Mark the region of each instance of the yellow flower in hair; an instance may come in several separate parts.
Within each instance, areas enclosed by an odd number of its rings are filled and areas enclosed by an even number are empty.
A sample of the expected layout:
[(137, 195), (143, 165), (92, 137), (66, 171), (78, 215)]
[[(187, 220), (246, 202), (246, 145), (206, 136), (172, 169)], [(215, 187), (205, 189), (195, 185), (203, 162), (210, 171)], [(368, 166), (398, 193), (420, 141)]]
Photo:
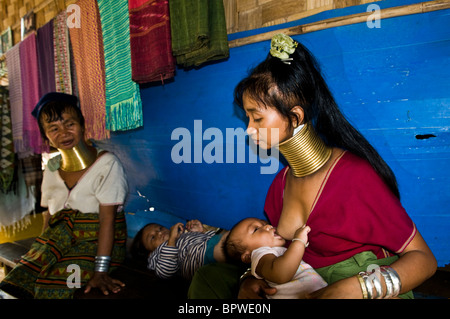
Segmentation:
[(293, 60), (288, 57), (295, 51), (295, 50), (298, 44), (297, 42), (290, 37), (284, 34), (281, 33), (274, 36), (271, 41), (271, 45), (270, 54), (275, 57), (276, 57), (280, 58), (284, 63), (284, 60)]

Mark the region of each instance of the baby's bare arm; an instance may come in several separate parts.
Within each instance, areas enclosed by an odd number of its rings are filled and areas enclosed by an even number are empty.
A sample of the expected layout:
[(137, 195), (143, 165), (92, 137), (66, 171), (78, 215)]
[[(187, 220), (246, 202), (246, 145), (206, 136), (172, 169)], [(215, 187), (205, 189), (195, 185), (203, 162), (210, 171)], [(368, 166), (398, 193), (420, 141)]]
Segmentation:
[(301, 262), (305, 251), (307, 240), (307, 234), (310, 230), (309, 226), (298, 229), (294, 237), (302, 240), (293, 240), (290, 246), (282, 256), (277, 257), (273, 254), (269, 254), (262, 257), (261, 258), (256, 268), (256, 273), (260, 276), (267, 280), (280, 284), (288, 282), (293, 278)]

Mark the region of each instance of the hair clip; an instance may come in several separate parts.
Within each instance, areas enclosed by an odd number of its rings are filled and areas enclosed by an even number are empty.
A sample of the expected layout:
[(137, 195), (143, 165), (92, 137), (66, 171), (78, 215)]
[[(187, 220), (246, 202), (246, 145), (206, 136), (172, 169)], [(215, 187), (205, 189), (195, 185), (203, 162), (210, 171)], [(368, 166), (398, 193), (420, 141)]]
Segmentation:
[(280, 33), (272, 37), (271, 41), (271, 45), (270, 54), (274, 57), (279, 58), (283, 63), (288, 64), (292, 63), (288, 61), (294, 60), (290, 56), (295, 50), (298, 44), (297, 42), (287, 35)]

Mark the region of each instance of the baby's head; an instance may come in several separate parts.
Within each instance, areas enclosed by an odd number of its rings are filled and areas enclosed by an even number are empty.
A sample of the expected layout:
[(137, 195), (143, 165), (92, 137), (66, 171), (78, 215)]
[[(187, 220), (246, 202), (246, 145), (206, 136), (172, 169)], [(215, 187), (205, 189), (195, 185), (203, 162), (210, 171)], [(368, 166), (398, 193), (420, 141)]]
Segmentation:
[(227, 257), (230, 261), (241, 261), (245, 263), (251, 263), (251, 254), (254, 249), (265, 246), (272, 247), (283, 247), (286, 241), (276, 233), (276, 230), (273, 226), (269, 225), (267, 221), (256, 218), (245, 218), (233, 227), (224, 243), (224, 250)]
[(150, 223), (143, 227), (136, 235), (133, 241), (131, 248), (131, 253), (134, 259), (146, 261), (150, 253), (154, 251), (157, 247), (169, 239), (169, 229), (161, 225), (154, 223)]

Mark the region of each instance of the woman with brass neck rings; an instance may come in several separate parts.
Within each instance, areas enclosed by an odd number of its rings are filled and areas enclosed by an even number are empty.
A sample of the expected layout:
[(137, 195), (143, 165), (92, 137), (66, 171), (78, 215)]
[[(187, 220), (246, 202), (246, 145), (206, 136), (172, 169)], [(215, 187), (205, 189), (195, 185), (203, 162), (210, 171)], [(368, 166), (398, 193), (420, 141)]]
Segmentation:
[(125, 284), (109, 276), (110, 267), (117, 267), (125, 258), (126, 227), (124, 215), (120, 209), (124, 203), (128, 189), (125, 172), (118, 158), (113, 154), (97, 148), (87, 143), (84, 136), (85, 131), (84, 118), (78, 106), (78, 99), (74, 96), (57, 92), (44, 95), (32, 113), (38, 121), (42, 137), (61, 153), (49, 160), (43, 175), (41, 206), (49, 209), (45, 219), (43, 232), (36, 240), (30, 250), (4, 280), (1, 289), (19, 298), (67, 299), (73, 297), (76, 288), (86, 285), (84, 291), (88, 292), (93, 288), (98, 288), (106, 295), (112, 292), (118, 292)]
[[(238, 84), (235, 90), (235, 100), (244, 110), (249, 120), (247, 131), (255, 143), (264, 148), (277, 148), (290, 164), (279, 172), (269, 189), (265, 204), (265, 212), (270, 222), (284, 239), (292, 239), (296, 229), (305, 225), (310, 226), (309, 241), (303, 259), (315, 269), (330, 285), (308, 296), (313, 298), (412, 298), (412, 289), (419, 285), (434, 273), (437, 266), (435, 258), (401, 204), (395, 176), (390, 168), (364, 137), (348, 122), (340, 111), (321, 74), (314, 58), (304, 46), (287, 36), (280, 34), (272, 39), (270, 54), (250, 74)], [(274, 293), (265, 283), (250, 276), (244, 276), (239, 293), (239, 298), (255, 298)]]

